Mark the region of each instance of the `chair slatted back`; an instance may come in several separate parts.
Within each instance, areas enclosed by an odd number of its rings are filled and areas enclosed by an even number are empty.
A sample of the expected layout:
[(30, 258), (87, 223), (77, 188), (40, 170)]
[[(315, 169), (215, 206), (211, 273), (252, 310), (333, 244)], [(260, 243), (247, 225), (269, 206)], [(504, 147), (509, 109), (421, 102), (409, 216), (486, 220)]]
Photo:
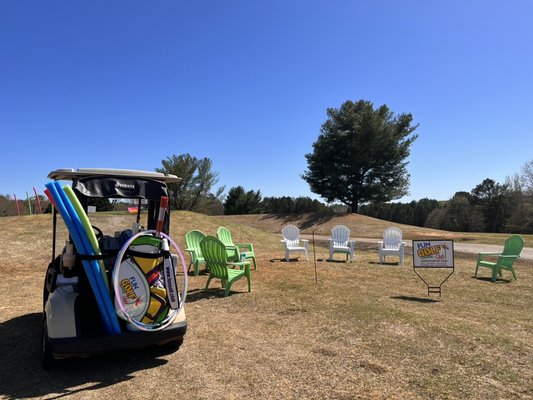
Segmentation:
[(347, 227), (343, 225), (337, 225), (332, 228), (331, 233), (331, 237), (333, 241), (333, 245), (336, 246), (348, 246), (348, 242), (350, 237), (350, 229)]
[(506, 240), (504, 244), (504, 248), (502, 252), (502, 255), (520, 255), (525, 243), (524, 239), (519, 235), (513, 235), (506, 239)]
[(202, 256), (200, 245), (201, 241), (207, 236), (204, 233), (198, 230), (192, 230), (188, 232), (187, 232), (185, 236), (185, 240), (186, 242), (187, 248), (194, 250), (198, 251), (197, 252), (198, 257)]
[(399, 228), (395, 227), (389, 227), (384, 230), (383, 241), (383, 248), (392, 250), (399, 249), (402, 241), (403, 233)]
[[(525, 242), (523, 238), (519, 235), (513, 235), (506, 239), (504, 244), (504, 248), (501, 255), (510, 256), (519, 256), (524, 246)], [(515, 258), (509, 257), (499, 257), (498, 263), (506, 267), (511, 267), (515, 260)]]
[(225, 227), (222, 226), (218, 228), (217, 233), (217, 237), (224, 245), (229, 246), (234, 246), (234, 244), (232, 240), (232, 236), (230, 231)]
[(284, 239), (289, 247), (297, 247), (299, 246), (300, 238), (300, 232), (299, 228), (293, 225), (287, 225), (282, 228), (282, 234)]
[(227, 261), (228, 263), (227, 257), (226, 246), (217, 237), (211, 236), (207, 236), (201, 241), (200, 245), (206, 265), (209, 270), (211, 275), (217, 278), (224, 280), (228, 280)]

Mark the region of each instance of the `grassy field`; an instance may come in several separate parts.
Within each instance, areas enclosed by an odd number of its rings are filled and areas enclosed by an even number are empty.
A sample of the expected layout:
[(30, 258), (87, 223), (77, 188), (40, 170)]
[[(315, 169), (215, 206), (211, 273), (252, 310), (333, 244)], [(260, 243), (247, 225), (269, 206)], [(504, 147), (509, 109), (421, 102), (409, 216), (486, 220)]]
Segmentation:
[[(482, 272), (483, 278), (472, 278), (476, 255), (455, 254), (455, 272), (443, 286), (443, 295), (428, 297), (426, 286), (414, 275), (411, 257), (406, 257), (406, 265), (378, 264), (377, 251), (371, 247), (356, 247), (356, 261), (352, 264), (325, 261), (327, 248), (316, 248), (316, 276), (314, 261), (282, 261), (283, 251), (277, 233), (285, 223), (297, 223), (304, 232), (326, 234), (335, 223), (343, 223), (351, 228), (353, 237), (379, 238), (388, 223), (356, 215), (328, 218), (309, 215), (296, 218), (260, 216), (210, 217), (188, 212), (172, 212), (171, 234), (183, 248), (185, 232), (196, 227), (212, 235), (221, 224), (233, 231), (234, 241), (253, 241), (258, 259), (258, 270), (252, 272), (252, 293), (247, 293), (245, 280), (234, 283), (231, 296), (224, 298), (218, 283), (204, 291), (207, 275), (190, 276), (186, 309), (189, 328), (184, 344), (177, 352), (166, 354), (157, 349), (110, 354), (66, 362), (63, 368), (47, 372), (40, 369), (40, 331), (44, 272), (51, 256), (51, 217), (46, 215), (0, 218), (4, 241), (0, 263), (0, 291), (2, 298), (0, 322), (0, 399), (37, 398), (122, 399), (154, 397), (195, 399), (533, 399), (533, 261), (519, 260), (516, 264), (518, 280), (510, 280), (510, 273), (496, 283), (490, 283), (488, 270)], [(402, 226), (406, 238), (444, 237), (477, 243), (501, 243), (504, 236), (455, 234)], [(109, 234), (130, 225), (131, 216), (96, 214), (90, 220)], [(526, 237), (526, 245), (531, 246), (531, 237)], [(60, 239), (67, 237), (63, 229)]]

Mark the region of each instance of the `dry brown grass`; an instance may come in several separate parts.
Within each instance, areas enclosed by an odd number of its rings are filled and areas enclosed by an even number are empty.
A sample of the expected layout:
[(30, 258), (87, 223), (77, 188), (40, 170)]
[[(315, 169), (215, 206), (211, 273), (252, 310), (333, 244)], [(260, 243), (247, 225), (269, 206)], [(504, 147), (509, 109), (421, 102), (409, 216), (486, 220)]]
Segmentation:
[[(254, 229), (251, 222), (238, 224), (229, 218), (209, 217), (187, 212), (175, 212), (170, 232), (182, 246), (184, 233), (194, 227), (212, 235), (222, 223), (232, 230), (236, 241), (250, 239), (257, 250), (259, 270), (252, 272), (252, 293), (246, 293), (246, 283), (242, 280), (234, 284), (232, 294), (225, 299), (216, 283), (209, 291), (203, 290), (208, 275), (191, 276), (186, 308), (189, 330), (180, 350), (169, 355), (153, 349), (106, 355), (68, 362), (59, 370), (42, 371), (39, 364), (41, 295), (45, 269), (50, 257), (50, 216), (0, 218), (4, 238), (0, 266), (2, 300), (0, 322), (0, 398), (104, 398), (121, 399), (154, 397), (196, 399), (257, 399), (533, 399), (533, 316), (533, 262), (521, 260), (517, 263), (518, 280), (492, 283), (487, 279), (472, 279), (474, 255), (456, 254), (456, 271), (444, 286), (442, 298), (428, 297), (424, 284), (414, 275), (410, 258), (403, 267), (394, 264), (378, 265), (375, 251), (357, 247), (355, 263), (325, 262), (326, 248), (317, 248), (318, 285), (315, 281), (313, 261), (283, 262), (279, 238), (268, 229)], [(90, 219), (107, 233), (124, 227), (126, 217), (116, 216), (111, 224), (104, 223), (104, 217), (98, 214)]]

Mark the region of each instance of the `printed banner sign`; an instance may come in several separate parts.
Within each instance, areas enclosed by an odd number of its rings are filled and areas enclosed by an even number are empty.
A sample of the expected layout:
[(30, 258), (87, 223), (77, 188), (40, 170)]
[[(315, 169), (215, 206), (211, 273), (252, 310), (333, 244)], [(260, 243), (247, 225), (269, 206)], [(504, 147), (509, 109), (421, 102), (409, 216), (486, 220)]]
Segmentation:
[(453, 240), (413, 240), (413, 264), (414, 268), (454, 268), (454, 255)]

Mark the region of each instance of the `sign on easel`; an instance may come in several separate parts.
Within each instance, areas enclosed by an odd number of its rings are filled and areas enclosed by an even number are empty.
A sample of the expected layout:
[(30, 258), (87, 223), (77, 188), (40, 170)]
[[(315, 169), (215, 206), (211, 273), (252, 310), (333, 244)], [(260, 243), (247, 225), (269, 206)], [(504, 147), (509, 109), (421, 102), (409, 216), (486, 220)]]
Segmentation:
[[(438, 293), (440, 298), (441, 292), (441, 288), (444, 283), (454, 272), (454, 253), (453, 240), (440, 240), (431, 239), (427, 240), (413, 240), (413, 267), (415, 274), (428, 286), (428, 296), (432, 293)], [(438, 286), (432, 286), (418, 273), (417, 269), (451, 269), (451, 271)]]

